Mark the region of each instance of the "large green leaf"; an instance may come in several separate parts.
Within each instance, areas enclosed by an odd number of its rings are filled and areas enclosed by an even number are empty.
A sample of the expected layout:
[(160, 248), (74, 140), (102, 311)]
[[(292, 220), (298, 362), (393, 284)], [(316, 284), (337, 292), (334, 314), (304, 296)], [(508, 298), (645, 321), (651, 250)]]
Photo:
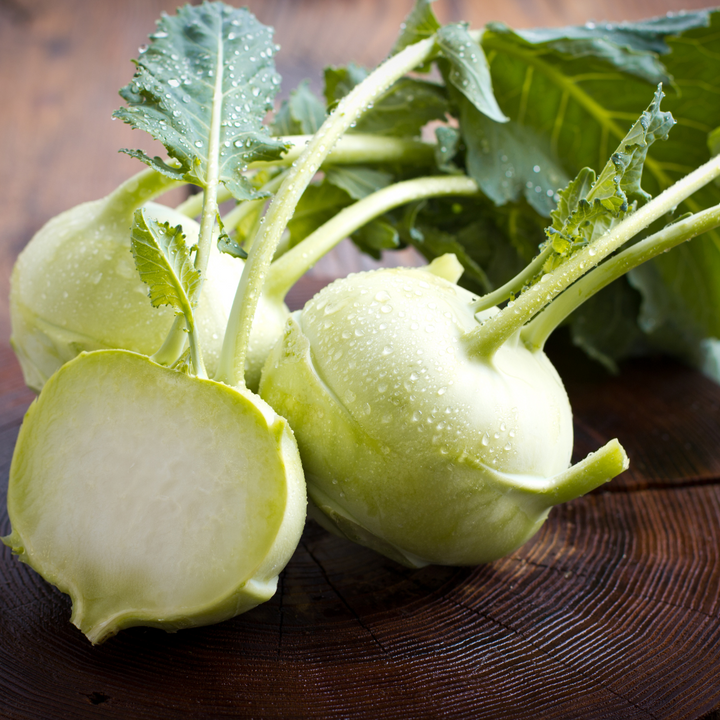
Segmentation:
[[(203, 187), (207, 186), (212, 167), (217, 163), (219, 181), (238, 199), (254, 197), (257, 193), (241, 174), (250, 161), (278, 158), (284, 147), (279, 139), (272, 138), (262, 123), (267, 112), (271, 109), (280, 78), (274, 70), (273, 56), (278, 47), (273, 44), (271, 29), (262, 25), (245, 9), (234, 9), (220, 2), (207, 3), (197, 6), (187, 5), (179, 9), (176, 16), (163, 15), (148, 47), (136, 62), (137, 69), (133, 80), (119, 92), (128, 105), (114, 114), (136, 128), (144, 130), (163, 143), (174, 164), (150, 157), (139, 151), (126, 151), (160, 171)], [(219, 137), (213, 138), (212, 129), (219, 119)]]

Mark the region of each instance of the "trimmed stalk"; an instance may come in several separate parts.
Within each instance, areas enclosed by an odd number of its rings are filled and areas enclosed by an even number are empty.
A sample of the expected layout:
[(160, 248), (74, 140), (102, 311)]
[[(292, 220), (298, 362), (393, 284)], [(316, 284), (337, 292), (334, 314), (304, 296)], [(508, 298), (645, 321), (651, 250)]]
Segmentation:
[(629, 458), (617, 439), (613, 439), (598, 450), (590, 454), (584, 459), (573, 465), (566, 471), (551, 478), (541, 491), (542, 495), (551, 506), (558, 505), (577, 498), (606, 483), (629, 468)]
[(474, 180), (464, 176), (441, 176), (420, 178), (397, 183), (377, 191), (344, 209), (297, 245), (273, 262), (268, 272), (265, 289), (268, 295), (283, 300), (288, 291), (307, 270), (341, 241), (371, 220), (398, 206), (420, 199), (445, 195), (475, 195), (480, 191)]
[(119, 215), (124, 218), (130, 213), (152, 199), (184, 183), (162, 174), (152, 169), (148, 168), (131, 177), (115, 189), (107, 198), (107, 202), (103, 213), (109, 220)]
[(672, 248), (720, 225), (720, 204), (675, 223), (654, 234), (606, 261), (579, 280), (564, 292), (522, 330), (521, 336), (525, 345), (532, 350), (542, 349), (549, 336), (573, 311), (593, 295), (612, 282), (643, 263)]
[(426, 60), (434, 48), (435, 38), (431, 37), (408, 47), (386, 61), (342, 99), (336, 108), (309, 142), (297, 162), (293, 164), (281, 187), (269, 207), (262, 230), (246, 263), (231, 312), (221, 353), (217, 379), (231, 385), (244, 385), (244, 368), (251, 327), (264, 281), (282, 235), (302, 194), (339, 139), (376, 98), (397, 80)]
[(470, 352), (489, 359), (510, 337), (568, 287), (613, 252), (653, 222), (670, 211), (693, 193), (710, 182), (720, 174), (720, 156), (717, 156), (664, 191), (658, 196), (620, 222), (610, 231), (592, 243), (580, 249), (561, 265), (545, 275), (534, 285), (526, 290), (514, 301), (465, 336)]

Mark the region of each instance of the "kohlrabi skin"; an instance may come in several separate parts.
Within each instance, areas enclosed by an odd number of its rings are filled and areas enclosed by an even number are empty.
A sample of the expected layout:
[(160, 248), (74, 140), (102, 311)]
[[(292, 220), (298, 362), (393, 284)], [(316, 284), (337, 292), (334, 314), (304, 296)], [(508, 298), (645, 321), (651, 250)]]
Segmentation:
[(584, 492), (610, 477), (596, 467), (569, 469), (573, 441), (572, 414), (562, 382), (542, 350), (532, 352), (513, 339), (490, 358), (475, 355), (464, 340), (480, 321), (472, 309), (473, 296), (452, 282), (459, 276), (454, 256), (444, 256), (426, 269), (388, 269), (352, 275), (325, 288), (288, 322), (284, 340), (267, 359), (260, 390), (261, 396), (290, 422), (298, 440), (314, 515), (324, 526), (409, 565), (437, 564), (474, 565), (496, 559), (516, 549), (538, 530), (552, 506)]
[[(130, 234), (136, 202), (128, 195), (127, 184), (106, 198), (82, 204), (51, 219), (34, 237), (18, 258), (11, 277), (10, 307), (12, 328), (11, 342), (20, 362), (27, 385), (37, 392), (58, 368), (81, 352), (98, 349), (121, 348), (150, 355), (159, 349), (172, 325), (175, 314), (171, 308), (153, 308), (148, 302), (147, 287), (138, 276), (130, 249)], [(210, 376), (215, 372), (230, 310), (244, 263), (241, 259), (221, 253), (213, 243), (196, 317), (206, 365)], [(257, 389), (263, 364), (270, 350), (280, 336), (289, 311), (282, 299), (261, 296), (246, 360), (246, 372), (250, 389)], [(149, 202), (145, 205), (150, 216), (159, 221), (181, 226), (190, 244), (197, 243), (199, 227), (197, 222), (162, 204)], [(136, 184), (150, 181), (142, 176)]]
[(28, 412), (21, 429), (10, 472), (8, 510), (13, 532), (2, 540), (23, 560), (73, 599), (72, 622), (95, 644), (133, 625), (152, 625), (169, 631), (217, 622), (237, 615), (268, 599), (275, 591), (278, 575), (293, 553), (304, 525), (306, 501), (303, 474), (294, 438), (287, 422), (254, 394), (157, 365), (143, 356), (118, 349), (81, 354), (54, 374)]
[[(18, 258), (11, 277), (10, 304), (13, 346), (20, 361), (27, 385), (38, 392), (53, 372), (80, 352), (104, 348), (122, 348), (151, 355), (159, 348), (173, 323), (174, 313), (170, 308), (152, 308), (147, 297), (147, 287), (138, 276), (130, 249), (130, 234), (135, 204), (118, 201), (119, 192), (100, 200), (82, 204), (50, 220), (34, 237)], [(212, 369), (217, 361), (229, 310), (242, 269), (242, 262), (213, 248), (196, 318), (208, 365)], [(159, 221), (181, 226), (191, 244), (197, 241), (198, 223), (167, 207), (156, 203), (147, 203), (148, 213)]]

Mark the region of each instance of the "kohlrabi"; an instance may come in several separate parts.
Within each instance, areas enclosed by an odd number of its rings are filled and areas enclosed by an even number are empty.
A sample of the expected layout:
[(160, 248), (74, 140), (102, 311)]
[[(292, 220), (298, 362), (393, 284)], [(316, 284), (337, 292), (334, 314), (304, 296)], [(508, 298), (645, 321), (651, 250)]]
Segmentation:
[[(226, 619), (269, 598), (300, 537), (306, 510), (305, 470), (314, 515), (324, 526), (410, 565), (482, 563), (511, 551), (536, 532), (552, 506), (583, 494), (624, 470), (628, 459), (616, 440), (570, 468), (573, 417), (561, 382), (542, 350), (545, 339), (575, 306), (623, 271), (719, 221), (716, 208), (682, 220), (620, 253), (610, 255), (717, 173), (719, 160), (646, 204), (638, 180), (648, 144), (670, 126), (657, 97), (597, 179), (587, 170), (561, 194), (546, 245), (536, 260), (514, 280), (481, 299), (456, 286), (461, 267), (449, 254), (420, 269), (397, 269), (354, 275), (329, 287), (288, 320), (283, 298), (295, 279), (341, 238), (403, 203), (444, 195), (478, 196), (478, 184), (454, 168), (450, 151), (440, 146), (442, 177), (411, 174), (348, 205), (283, 254), (277, 251), (304, 192), (329, 158), (427, 159), (428, 149), (412, 140), (342, 136), (407, 73), (437, 57), (450, 84), (480, 113), (499, 124), (507, 120), (494, 98), (486, 56), (463, 26), (405, 34), (394, 55), (342, 97), (312, 137), (287, 141), (270, 135), (263, 123), (277, 85), (270, 32), (246, 11), (208, 2), (162, 18), (123, 95), (127, 105), (118, 116), (164, 143), (168, 161), (129, 151), (152, 168), (102, 200), (55, 219), (23, 256), (13, 279), (14, 341), (32, 385), (44, 387), (23, 422), (10, 472), (8, 507), (13, 532), (4, 540), (18, 556), (73, 598), (73, 621), (94, 643), (138, 623), (173, 630)], [(177, 182), (198, 185), (203, 192), (173, 211), (146, 202)], [(224, 231), (241, 221), (250, 226), (244, 246)], [(239, 205), (219, 222), (219, 201), (232, 196)], [(262, 399), (253, 393), (261, 364), (280, 334), (263, 370)], [(437, 100), (445, 91), (422, 89)]]
[(496, 293), (479, 299), (454, 284), (459, 275), (448, 256), (424, 269), (388, 269), (356, 274), (327, 287), (289, 320), (283, 343), (275, 348), (264, 368), (260, 391), (263, 398), (290, 421), (301, 451), (313, 516), (325, 527), (409, 565), (485, 563), (512, 551), (533, 535), (555, 505), (582, 495), (626, 469), (628, 459), (616, 439), (572, 467), (572, 413), (561, 381), (542, 349), (546, 338), (568, 313), (600, 288), (644, 260), (720, 223), (720, 209), (714, 208), (670, 226), (618, 255), (609, 255), (719, 173), (718, 158), (648, 203), (639, 183), (648, 144), (667, 134), (673, 120), (659, 109), (660, 91), (598, 177), (586, 169), (562, 192), (545, 247), (531, 267)]
[[(57, 369), (81, 352), (105, 348), (123, 348), (149, 355), (157, 351), (173, 323), (173, 312), (168, 308), (154, 310), (147, 301), (147, 290), (136, 274), (130, 250), (130, 238), (134, 211), (152, 197), (176, 182), (152, 170), (147, 170), (121, 186), (107, 198), (82, 204), (52, 219), (34, 237), (18, 258), (12, 273), (10, 301), (13, 346), (22, 366), (26, 384), (37, 392)], [(197, 321), (206, 351), (206, 363), (212, 369), (216, 363), (233, 294), (242, 269), (229, 255), (220, 254), (214, 245), (210, 255)], [(155, 219), (181, 226), (192, 245), (197, 242), (198, 226), (195, 221), (157, 203), (146, 203), (147, 210)]]

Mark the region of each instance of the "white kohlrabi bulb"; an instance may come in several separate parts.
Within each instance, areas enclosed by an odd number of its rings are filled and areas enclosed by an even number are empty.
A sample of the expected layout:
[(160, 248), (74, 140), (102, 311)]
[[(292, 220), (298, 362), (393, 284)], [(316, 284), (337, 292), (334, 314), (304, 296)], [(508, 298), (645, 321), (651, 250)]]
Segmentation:
[(559, 376), (543, 352), (529, 350), (515, 337), (489, 358), (472, 356), (464, 339), (481, 321), (472, 314), (472, 294), (425, 269), (396, 268), (356, 274), (332, 284), (291, 317), (283, 340), (267, 360), (260, 389), (261, 396), (291, 423), (301, 451), (314, 515), (324, 526), (408, 564), (481, 564), (511, 552), (535, 533), (553, 505), (581, 494), (610, 476), (592, 460), (569, 469), (573, 438), (571, 408)]
[[(170, 307), (154, 308), (150, 303), (147, 286), (139, 279), (130, 248), (132, 207), (115, 207), (110, 197), (82, 204), (52, 219), (39, 231), (20, 255), (12, 272), (10, 300), (13, 346), (20, 361), (27, 385), (38, 392), (51, 375), (80, 352), (109, 348), (122, 348), (149, 355), (159, 349), (173, 324), (174, 312)], [(219, 252), (214, 242), (195, 317), (198, 328), (205, 364), (211, 377), (215, 372), (232, 303), (243, 267), (243, 261)], [(283, 302), (269, 302), (262, 296), (258, 308), (247, 366), (251, 389), (256, 387), (265, 357), (279, 336), (288, 311)], [(182, 226), (189, 246), (197, 242), (199, 227), (195, 221), (163, 205), (148, 202), (147, 211), (156, 220)]]

